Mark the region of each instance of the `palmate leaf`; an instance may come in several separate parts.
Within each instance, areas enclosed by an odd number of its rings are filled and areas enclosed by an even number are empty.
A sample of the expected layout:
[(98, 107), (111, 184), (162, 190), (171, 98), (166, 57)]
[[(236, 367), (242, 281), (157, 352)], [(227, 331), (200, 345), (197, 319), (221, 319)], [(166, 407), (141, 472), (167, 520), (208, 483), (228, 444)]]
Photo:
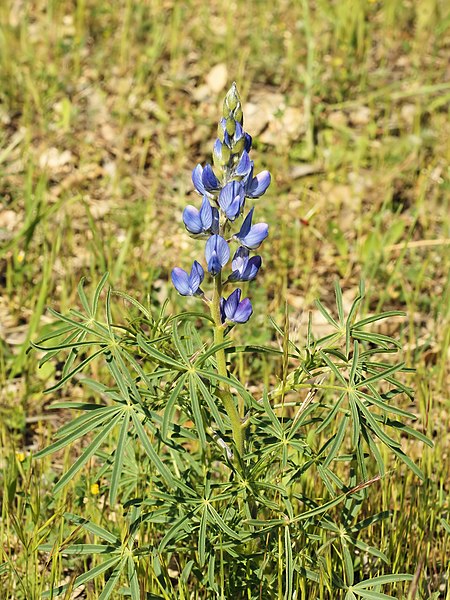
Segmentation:
[(58, 493), (78, 472), (88, 461), (92, 457), (111, 431), (119, 422), (123, 415), (123, 411), (118, 411), (117, 413), (101, 431), (97, 435), (91, 443), (87, 446), (83, 452), (75, 462), (57, 482), (54, 488), (54, 494)]

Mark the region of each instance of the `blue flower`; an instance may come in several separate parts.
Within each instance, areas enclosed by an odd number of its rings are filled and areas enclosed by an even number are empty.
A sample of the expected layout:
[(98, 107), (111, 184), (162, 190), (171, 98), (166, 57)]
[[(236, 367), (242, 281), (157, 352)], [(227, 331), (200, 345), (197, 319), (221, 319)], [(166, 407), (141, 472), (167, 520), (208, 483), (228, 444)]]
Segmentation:
[(192, 173), (192, 181), (197, 192), (202, 196), (206, 195), (211, 198), (215, 195), (213, 194), (220, 189), (220, 182), (216, 177), (210, 164), (207, 164), (204, 169), (199, 163), (194, 169)]
[(221, 301), (221, 311), (222, 321), (228, 320), (234, 323), (243, 323), (247, 322), (252, 314), (253, 310), (250, 300), (246, 298), (240, 301), (241, 293), (241, 289), (235, 289), (226, 300), (222, 298)]
[(244, 221), (239, 232), (234, 236), (242, 245), (249, 249), (256, 249), (268, 235), (268, 225), (265, 223), (259, 223), (253, 226), (252, 225), (252, 218), (254, 209), (252, 208), (249, 212)]
[(218, 233), (219, 218), (218, 209), (214, 207), (211, 207), (206, 195), (203, 198), (200, 211), (190, 204), (183, 210), (183, 221), (188, 232), (194, 235), (206, 234), (207, 232)]
[(230, 220), (234, 220), (240, 213), (243, 207), (245, 199), (245, 194), (244, 189), (240, 182), (232, 181), (224, 186), (219, 195), (218, 201), (221, 208), (225, 213), (226, 217)]
[(262, 264), (262, 260), (260, 256), (255, 256), (249, 259), (249, 250), (241, 245), (236, 252), (232, 260), (232, 272), (228, 279), (229, 282), (240, 281), (250, 281), (255, 278)]
[(270, 173), (266, 170), (261, 172), (253, 178), (253, 162), (252, 167), (249, 173), (243, 182), (245, 189), (245, 196), (253, 199), (258, 198), (263, 195), (269, 186), (271, 182), (271, 177)]
[(228, 261), (230, 256), (230, 252), (228, 244), (225, 239), (218, 235), (213, 235), (207, 240), (205, 251), (205, 255), (208, 271), (214, 276), (221, 272), (222, 267), (225, 266)]
[(171, 276), (173, 284), (179, 293), (184, 296), (202, 295), (203, 293), (200, 287), (204, 277), (204, 271), (201, 265), (196, 261), (194, 261), (190, 275), (186, 271), (176, 266), (172, 271)]

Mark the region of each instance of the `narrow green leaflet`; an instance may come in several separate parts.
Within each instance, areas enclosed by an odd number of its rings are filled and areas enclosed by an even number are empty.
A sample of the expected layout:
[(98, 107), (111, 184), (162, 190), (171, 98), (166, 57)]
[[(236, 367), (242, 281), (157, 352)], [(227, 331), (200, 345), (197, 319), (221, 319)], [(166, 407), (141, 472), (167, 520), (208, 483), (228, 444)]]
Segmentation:
[(141, 596), (139, 586), (138, 575), (137, 571), (136, 564), (132, 556), (129, 556), (127, 561), (128, 573), (128, 578), (130, 587), (131, 597), (132, 600), (141, 600)]
[(207, 532), (208, 510), (208, 505), (204, 504), (202, 512), (198, 536), (198, 553), (200, 566), (204, 565), (206, 561), (206, 544)]
[(203, 416), (201, 408), (199, 401), (197, 390), (196, 379), (195, 375), (189, 375), (189, 392), (191, 401), (193, 416), (196, 427), (201, 445), (204, 448), (206, 448), (207, 442)]
[(339, 325), (328, 310), (323, 305), (320, 300), (316, 300), (315, 303), (318, 309), (326, 320), (328, 321), (328, 323), (337, 329), (341, 328), (340, 327)]
[(293, 591), (293, 586), (294, 564), (293, 558), (291, 538), (290, 533), (289, 526), (284, 526), (284, 543), (285, 565), (285, 589), (284, 600), (291, 600)]
[(156, 362), (169, 366), (176, 370), (184, 371), (187, 368), (182, 363), (170, 357), (158, 350), (154, 347), (144, 338), (142, 334), (138, 334), (136, 339), (141, 349), (147, 354), (156, 360)]
[(344, 438), (349, 418), (347, 415), (344, 415), (339, 425), (338, 430), (330, 447), (327, 457), (323, 463), (323, 467), (328, 467), (338, 454)]
[(125, 414), (121, 425), (118, 439), (116, 449), (114, 453), (114, 459), (110, 485), (110, 490), (109, 495), (111, 504), (114, 504), (116, 501), (118, 488), (122, 474), (122, 470), (124, 459), (125, 451), (129, 422), (129, 415)]
[(82, 528), (109, 543), (116, 546), (120, 546), (120, 540), (115, 536), (107, 530), (100, 526), (84, 518), (74, 514), (66, 512), (63, 517), (68, 521), (77, 525), (81, 526)]
[(173, 479), (172, 475), (168, 469), (164, 464), (148, 438), (138, 414), (132, 411), (132, 419), (137, 433), (147, 454), (157, 470), (171, 487), (175, 487), (175, 483)]
[(353, 588), (355, 590), (365, 589), (367, 587), (397, 583), (402, 582), (413, 581), (414, 576), (410, 574), (390, 574), (379, 576), (365, 580), (354, 585)]
[[(94, 579), (103, 573), (116, 566), (120, 560), (120, 556), (116, 556), (105, 561), (76, 578), (73, 587), (74, 589)], [(48, 590), (42, 593), (42, 598), (47, 598), (51, 596), (56, 596), (60, 595), (66, 591), (70, 584), (56, 587), (51, 590)]]
[(63, 377), (54, 385), (43, 391), (47, 394), (57, 390), (60, 388), (75, 375), (81, 371), (91, 362), (106, 351), (103, 347), (98, 350), (89, 356), (77, 365), (73, 370), (68, 373)]
[(98, 600), (108, 600), (119, 582), (123, 570), (126, 562), (124, 559), (121, 559), (120, 563), (117, 564), (108, 579), (101, 593), (98, 597)]
[(167, 439), (169, 429), (173, 421), (173, 417), (178, 400), (181, 393), (185, 385), (188, 375), (189, 374), (185, 373), (180, 376), (169, 397), (165, 406), (163, 418), (161, 428), (161, 434), (163, 439)]

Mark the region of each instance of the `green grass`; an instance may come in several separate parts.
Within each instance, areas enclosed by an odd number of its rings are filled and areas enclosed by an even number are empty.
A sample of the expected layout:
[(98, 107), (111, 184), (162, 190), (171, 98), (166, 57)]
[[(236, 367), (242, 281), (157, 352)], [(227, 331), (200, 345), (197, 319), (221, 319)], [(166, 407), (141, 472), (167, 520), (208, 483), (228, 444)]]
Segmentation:
[[(392, 519), (373, 529), (368, 540), (388, 555), (390, 571), (416, 574), (414, 582), (396, 597), (407, 599), (450, 598), (449, 575), (450, 539), (443, 520), (450, 521), (450, 412), (448, 363), (450, 340), (449, 248), (450, 146), (449, 7), (445, 0), (368, 0), (207, 3), (154, 0), (4, 1), (0, 3), (0, 381), (0, 535), (3, 551), (0, 561), (1, 598), (37, 600), (49, 585), (82, 572), (88, 564), (38, 552), (37, 547), (51, 536), (64, 542), (68, 532), (61, 517), (64, 512), (82, 513), (100, 524), (106, 511), (104, 494), (96, 495), (90, 471), (83, 472), (62, 493), (52, 496), (53, 482), (73, 460), (71, 453), (34, 462), (30, 456), (50, 441), (54, 430), (72, 414), (46, 410), (53, 398), (42, 393), (58, 376), (58, 365), (48, 363), (38, 371), (38, 354), (28, 351), (30, 341), (42, 336), (51, 321), (47, 307), (63, 311), (77, 303), (76, 288), (81, 276), (96, 283), (107, 269), (113, 286), (158, 309), (169, 295), (171, 312), (186, 306), (171, 289), (168, 276), (174, 264), (186, 267), (202, 246), (191, 242), (180, 228), (181, 210), (193, 193), (189, 173), (194, 164), (207, 161), (222, 96), (233, 79), (243, 94), (245, 114), (250, 103), (267, 129), (255, 136), (254, 162), (272, 172), (275, 181), (257, 207), (271, 225), (271, 237), (264, 251), (264, 272), (251, 292), (257, 308), (245, 335), (253, 344), (275, 341), (268, 314), (281, 323), (287, 299), (292, 339), (305, 339), (309, 309), (318, 328), (322, 327), (313, 303), (316, 296), (331, 307), (334, 279), (339, 276), (346, 301), (354, 297), (360, 277), (366, 281), (366, 313), (401, 308), (409, 317), (392, 325), (402, 341), (406, 363), (414, 368), (415, 411), (420, 429), (435, 442), (432, 449), (405, 439), (405, 450), (420, 463), (427, 477), (423, 483), (392, 460), (388, 475), (370, 488), (368, 511), (392, 510)], [(237, 364), (244, 382), (274, 381), (270, 364)], [(213, 66), (224, 63), (228, 73), (217, 92), (206, 84)], [(76, 384), (62, 396), (73, 399), (83, 393)], [(87, 598), (98, 598), (101, 582), (86, 590)], [(148, 574), (156, 593), (162, 593), (153, 574)], [(113, 518), (124, 527), (123, 516), (117, 511)], [(190, 591), (181, 586), (178, 595), (187, 598)], [(300, 176), (306, 164), (312, 174)]]

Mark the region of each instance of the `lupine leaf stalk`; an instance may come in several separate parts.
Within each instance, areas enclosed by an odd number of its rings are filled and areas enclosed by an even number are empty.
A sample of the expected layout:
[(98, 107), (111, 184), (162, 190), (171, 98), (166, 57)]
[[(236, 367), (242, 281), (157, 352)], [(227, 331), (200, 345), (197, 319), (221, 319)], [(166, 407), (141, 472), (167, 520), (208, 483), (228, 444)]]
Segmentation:
[[(223, 343), (227, 325), (243, 324), (248, 321), (254, 309), (249, 298), (241, 299), (241, 288), (235, 288), (226, 299), (223, 295), (224, 287), (239, 282), (254, 280), (263, 262), (259, 255), (250, 257), (250, 252), (256, 250), (268, 235), (268, 225), (264, 223), (252, 224), (254, 208), (246, 211), (246, 199), (256, 199), (263, 195), (270, 184), (271, 178), (269, 171), (263, 171), (254, 176), (254, 164), (249, 155), (253, 139), (243, 128), (243, 112), (240, 97), (235, 83), (233, 83), (224, 100), (222, 117), (218, 125), (218, 136), (213, 146), (213, 165), (207, 164), (204, 168), (199, 164), (193, 169), (192, 178), (195, 189), (202, 197), (201, 207), (189, 205), (183, 210), (183, 220), (186, 230), (191, 237), (206, 239), (205, 250), (206, 268), (214, 282), (212, 299), (207, 298), (200, 286), (204, 278), (204, 268), (195, 260), (189, 274), (178, 266), (172, 270), (172, 282), (182, 296), (197, 296), (208, 304), (214, 324), (214, 341), (217, 346)], [(244, 451), (244, 429), (237, 405), (228, 385), (222, 384), (217, 391), (230, 420), (234, 443), (238, 453), (242, 456)], [(221, 348), (216, 351), (217, 372), (224, 377), (228, 377), (225, 350)], [(230, 275), (224, 279), (223, 272), (231, 257), (230, 244), (238, 244), (233, 256)]]

